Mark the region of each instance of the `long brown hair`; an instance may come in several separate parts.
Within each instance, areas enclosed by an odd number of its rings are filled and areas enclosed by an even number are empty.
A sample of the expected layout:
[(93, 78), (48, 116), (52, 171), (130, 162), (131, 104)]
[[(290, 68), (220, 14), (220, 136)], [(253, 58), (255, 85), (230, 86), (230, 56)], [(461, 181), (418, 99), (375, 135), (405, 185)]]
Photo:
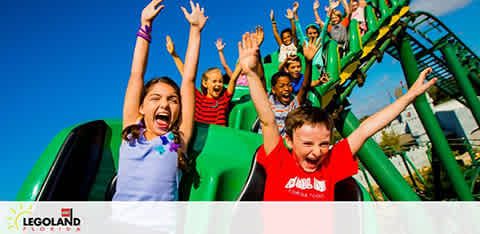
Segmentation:
[[(180, 89), (174, 81), (168, 77), (161, 77), (159, 78), (155, 78), (149, 81), (144, 85), (141, 96), (140, 105), (143, 104), (144, 99), (150, 90), (155, 84), (160, 83), (166, 84), (170, 86), (174, 89), (176, 94), (180, 97)], [(128, 126), (122, 131), (121, 136), (125, 141), (129, 141), (140, 138), (141, 134), (143, 134), (142, 129), (145, 125), (144, 119), (142, 118), (141, 122)], [(182, 144), (179, 130), (179, 126), (181, 121), (181, 107), (179, 117), (176, 121), (175, 121), (170, 130), (174, 136), (174, 144)], [(186, 172), (189, 168), (185, 155), (181, 150), (177, 150), (178, 158), (178, 166), (182, 171)], [(180, 107), (181, 105), (181, 98), (180, 100)]]

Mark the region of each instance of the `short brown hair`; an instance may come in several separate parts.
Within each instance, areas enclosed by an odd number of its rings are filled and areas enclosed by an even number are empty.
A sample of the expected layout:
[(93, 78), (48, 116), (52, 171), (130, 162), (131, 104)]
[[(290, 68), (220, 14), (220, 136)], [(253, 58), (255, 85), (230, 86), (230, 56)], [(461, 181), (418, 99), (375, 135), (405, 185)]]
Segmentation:
[(290, 112), (287, 116), (285, 121), (286, 133), (290, 138), (293, 138), (293, 131), (298, 128), (302, 127), (305, 124), (314, 124), (323, 123), (327, 128), (330, 131), (334, 128), (334, 123), (333, 119), (330, 114), (326, 111), (317, 107), (309, 106), (303, 106), (298, 108), (297, 108)]

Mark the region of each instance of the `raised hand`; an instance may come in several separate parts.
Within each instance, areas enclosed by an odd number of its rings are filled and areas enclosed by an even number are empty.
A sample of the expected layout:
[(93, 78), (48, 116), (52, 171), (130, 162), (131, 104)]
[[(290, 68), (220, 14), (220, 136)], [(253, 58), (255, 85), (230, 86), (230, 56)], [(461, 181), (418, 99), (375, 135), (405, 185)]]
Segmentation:
[(416, 97), (422, 94), (429, 88), (437, 81), (437, 78), (434, 78), (429, 81), (425, 83), (424, 82), (427, 76), (432, 72), (432, 68), (430, 66), (422, 71), (413, 85), (412, 85), (408, 91), (408, 93), (410, 93)]
[(270, 17), (271, 21), (274, 21), (274, 13), (273, 8), (270, 12)]
[(256, 26), (255, 31), (255, 32), (257, 44), (258, 47), (260, 47), (263, 42), (264, 38), (264, 33), (263, 29), (260, 25)]
[(330, 1), (329, 8), (333, 10), (333, 9), (337, 8), (340, 4), (340, 1), (336, 0), (338, 1)]
[(313, 4), (313, 10), (317, 11), (316, 10), (320, 7), (320, 4), (318, 0), (315, 0)]
[(315, 40), (312, 38), (310, 38), (309, 42), (305, 41), (304, 40), (303, 52), (305, 59), (311, 61), (314, 57), (318, 50), (322, 45), (321, 44), (321, 39), (314, 42)]
[(223, 51), (224, 48), (226, 44), (224, 43), (223, 42), (221, 38), (220, 38), (216, 40), (215, 44), (218, 51)]
[(295, 2), (294, 2), (292, 10), (294, 14), (295, 13), (296, 13), (299, 7), (299, 3), (297, 1)]
[(200, 32), (202, 30), (205, 25), (205, 24), (208, 19), (208, 15), (206, 18), (204, 15), (204, 8), (200, 8), (200, 6), (198, 3), (194, 4), (191, 0), (190, 3), (192, 12), (190, 13), (183, 7), (181, 7), (181, 9), (185, 15), (185, 17), (190, 24), (193, 28), (197, 28)]
[(166, 38), (166, 47), (169, 54), (173, 55), (175, 53), (175, 49), (174, 44), (171, 39), (171, 37), (167, 35)]
[(290, 20), (292, 20), (294, 18), (294, 14), (292, 10), (290, 9), (285, 10), (287, 11), (287, 15), (285, 15), (286, 18)]
[(151, 25), (154, 19), (165, 6), (163, 5), (158, 5), (164, 0), (153, 0), (142, 10), (141, 19), (141, 24), (144, 25)]
[(255, 33), (251, 34), (247, 32), (242, 37), (242, 42), (238, 42), (239, 54), (239, 63), (243, 71), (246, 73), (253, 71), (256, 68), (258, 59), (257, 60), (258, 47)]

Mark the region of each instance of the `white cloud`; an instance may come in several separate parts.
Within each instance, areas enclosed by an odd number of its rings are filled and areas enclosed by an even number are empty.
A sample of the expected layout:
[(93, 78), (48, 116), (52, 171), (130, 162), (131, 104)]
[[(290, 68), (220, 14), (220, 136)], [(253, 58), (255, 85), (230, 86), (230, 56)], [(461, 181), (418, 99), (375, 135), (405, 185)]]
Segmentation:
[(440, 16), (454, 11), (460, 8), (462, 8), (471, 3), (474, 0), (416, 0), (412, 2), (411, 7), (412, 11), (416, 11), (419, 10), (429, 12), (436, 16)]

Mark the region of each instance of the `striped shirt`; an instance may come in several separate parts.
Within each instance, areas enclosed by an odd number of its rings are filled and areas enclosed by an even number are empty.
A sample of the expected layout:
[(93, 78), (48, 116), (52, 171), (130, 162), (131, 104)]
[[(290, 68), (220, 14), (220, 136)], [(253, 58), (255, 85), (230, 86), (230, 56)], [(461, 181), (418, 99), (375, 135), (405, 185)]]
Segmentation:
[[(285, 124), (285, 120), (289, 112), (299, 107), (298, 101), (297, 97), (293, 97), (291, 101), (286, 105), (283, 104), (275, 98), (275, 97), (271, 92), (269, 95), (269, 100), (271, 109), (275, 116), (276, 122), (279, 132), (282, 137), (285, 137), (286, 133)], [(261, 128), (260, 128), (258, 133), (262, 133)]]
[(199, 90), (195, 89), (195, 121), (210, 124), (214, 124), (224, 126), (226, 126), (228, 117), (230, 104), (233, 94), (228, 94), (226, 89), (220, 97), (216, 99), (207, 97), (207, 96), (202, 94)]

